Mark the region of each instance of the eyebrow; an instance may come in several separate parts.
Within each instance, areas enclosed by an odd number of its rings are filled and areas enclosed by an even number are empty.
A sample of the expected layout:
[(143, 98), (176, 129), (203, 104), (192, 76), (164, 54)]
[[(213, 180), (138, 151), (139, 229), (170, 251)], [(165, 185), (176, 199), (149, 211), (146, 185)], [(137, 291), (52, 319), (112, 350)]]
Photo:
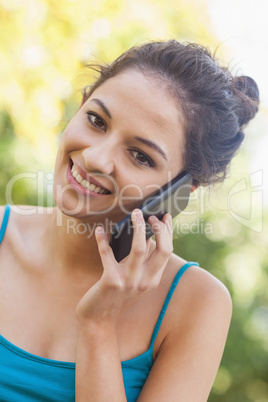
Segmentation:
[(137, 136), (136, 135), (135, 139), (152, 148), (158, 152), (158, 153), (162, 155), (162, 156), (167, 162), (167, 157), (164, 151), (154, 142), (150, 140)]
[(99, 99), (97, 98), (93, 98), (92, 101), (99, 105), (107, 116), (111, 119), (112, 119), (111, 113), (110, 112), (103, 102)]

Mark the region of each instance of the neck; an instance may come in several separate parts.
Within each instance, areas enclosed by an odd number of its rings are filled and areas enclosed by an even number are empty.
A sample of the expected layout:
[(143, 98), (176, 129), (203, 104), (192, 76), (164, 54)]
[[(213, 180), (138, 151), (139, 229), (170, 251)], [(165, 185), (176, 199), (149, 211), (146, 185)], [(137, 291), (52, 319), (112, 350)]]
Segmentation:
[(55, 212), (51, 221), (51, 226), (49, 231), (51, 235), (48, 240), (48, 247), (52, 254), (51, 257), (55, 259), (60, 270), (72, 272), (84, 272), (91, 275), (96, 275), (101, 276), (103, 269), (94, 232), (97, 224), (93, 222), (89, 222), (64, 215), (59, 209), (55, 208)]

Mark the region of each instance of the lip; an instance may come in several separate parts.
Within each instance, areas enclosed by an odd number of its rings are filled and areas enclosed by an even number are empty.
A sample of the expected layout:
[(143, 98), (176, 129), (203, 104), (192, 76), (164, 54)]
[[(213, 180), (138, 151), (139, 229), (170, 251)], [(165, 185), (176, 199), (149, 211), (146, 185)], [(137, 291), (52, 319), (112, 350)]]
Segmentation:
[(70, 162), (68, 166), (66, 177), (67, 177), (68, 184), (69, 184), (73, 187), (75, 187), (76, 191), (82, 192), (84, 194), (92, 196), (102, 196), (109, 195), (111, 192), (108, 188), (104, 186), (94, 178), (85, 173), (76, 163), (75, 167), (80, 175), (82, 176), (82, 178), (99, 187), (106, 189), (110, 193), (108, 194), (104, 194), (96, 193), (87, 189), (81, 185), (81, 184), (76, 181), (72, 174), (71, 169), (74, 163), (71, 159)]

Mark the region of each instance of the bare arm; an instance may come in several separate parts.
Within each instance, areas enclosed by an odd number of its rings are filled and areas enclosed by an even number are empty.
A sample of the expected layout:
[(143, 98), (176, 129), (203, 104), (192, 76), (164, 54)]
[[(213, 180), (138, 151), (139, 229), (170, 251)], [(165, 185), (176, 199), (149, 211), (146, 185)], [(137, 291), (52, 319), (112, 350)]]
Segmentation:
[[(209, 274), (201, 269), (193, 268), (188, 274), (188, 281), (191, 285), (191, 290), (185, 285), (183, 290), (185, 302), (183, 308), (184, 312), (174, 324), (174, 328), (168, 333), (161, 346), (151, 371), (137, 401), (148, 401), (161, 402), (165, 400), (172, 402), (203, 402), (207, 401), (213, 383), (221, 360), (231, 319), (232, 305), (229, 293), (224, 286)], [(172, 307), (175, 311), (176, 306), (175, 299)]]
[(116, 332), (114, 326), (90, 325), (87, 327), (80, 326), (77, 347), (76, 378), (76, 401), (90, 401), (95, 402), (99, 401), (126, 402), (126, 396), (124, 386), (118, 345)]
[(149, 257), (145, 236), (144, 217), (133, 214), (134, 235), (130, 254), (124, 262), (118, 264), (114, 257), (103, 232), (96, 230), (96, 236), (104, 270), (101, 279), (86, 293), (77, 306), (76, 313), (78, 321), (78, 337), (76, 363), (76, 402), (92, 401), (96, 402), (111, 401), (121, 402), (126, 401), (116, 329), (119, 318), (124, 309), (139, 299), (141, 295), (154, 289), (158, 286), (167, 263), (172, 251), (172, 224), (170, 215), (165, 215), (162, 223), (156, 218), (150, 218), (151, 223), (157, 224), (158, 228), (156, 234), (156, 248)]

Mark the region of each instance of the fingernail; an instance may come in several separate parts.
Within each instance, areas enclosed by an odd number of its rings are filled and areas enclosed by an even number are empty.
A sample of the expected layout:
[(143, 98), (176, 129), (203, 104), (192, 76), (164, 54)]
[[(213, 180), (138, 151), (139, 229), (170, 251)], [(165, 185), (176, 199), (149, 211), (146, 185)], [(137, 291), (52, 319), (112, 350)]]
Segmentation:
[(96, 231), (95, 232), (97, 236), (101, 236), (100, 237), (105, 239), (108, 244), (108, 238), (103, 226), (99, 225), (96, 227)]
[(142, 211), (139, 209), (135, 209), (133, 212), (135, 217), (138, 219), (142, 219), (143, 217)]
[(97, 226), (96, 229), (96, 233), (100, 235), (103, 234), (104, 234), (104, 228), (101, 226)]

